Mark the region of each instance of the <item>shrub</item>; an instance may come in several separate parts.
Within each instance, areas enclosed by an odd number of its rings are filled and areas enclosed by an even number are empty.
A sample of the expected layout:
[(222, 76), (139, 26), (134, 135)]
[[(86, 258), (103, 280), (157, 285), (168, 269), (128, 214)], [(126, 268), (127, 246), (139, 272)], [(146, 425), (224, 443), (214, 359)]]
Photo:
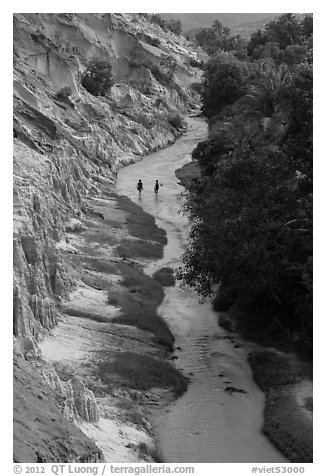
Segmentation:
[(184, 122), (181, 116), (177, 113), (173, 113), (168, 117), (168, 121), (171, 126), (176, 129), (180, 129), (183, 127), (184, 123)]
[(145, 458), (148, 456), (152, 458), (154, 462), (159, 463), (163, 463), (162, 457), (160, 452), (156, 445), (155, 447), (150, 446), (143, 442), (138, 443), (138, 450), (140, 457)]
[(169, 85), (173, 78), (173, 72), (170, 71), (166, 72), (161, 68), (153, 63), (148, 63), (147, 67), (151, 72), (157, 81), (158, 81), (163, 84)]
[(120, 263), (119, 268), (124, 278), (122, 284), (126, 292), (110, 290), (108, 298), (110, 303), (115, 302), (117, 306), (121, 308), (120, 314), (113, 318), (112, 322), (127, 325), (131, 325), (140, 329), (149, 331), (153, 334), (156, 342), (166, 348), (167, 350), (172, 351), (173, 347), (174, 338), (165, 320), (157, 314), (156, 310), (158, 305), (162, 302), (164, 295), (163, 289), (158, 282), (148, 276), (140, 270), (124, 263)]
[(271, 350), (265, 350), (261, 351), (254, 351), (249, 354), (249, 362), (253, 370), (254, 379), (263, 391), (267, 391), (273, 388), (274, 389), (287, 385), (292, 385), (306, 378), (310, 378), (310, 369), (309, 364), (297, 360), (288, 354), (281, 354)]
[(61, 89), (56, 93), (55, 98), (56, 99), (61, 102), (63, 102), (70, 105), (70, 106), (74, 107), (74, 105), (72, 101), (70, 99), (71, 94), (72, 96), (72, 92), (71, 87), (68, 86)]
[(56, 98), (60, 100), (64, 100), (68, 98), (72, 93), (71, 87), (67, 86), (59, 90), (56, 94)]
[(153, 119), (150, 115), (142, 112), (138, 112), (134, 119), (140, 124), (146, 128), (148, 129), (152, 127), (153, 125)]
[(213, 307), (215, 311), (220, 312), (225, 312), (231, 307), (235, 300), (235, 296), (232, 293), (225, 291), (221, 285), (217, 293), (214, 297), (213, 302)]
[(153, 274), (153, 278), (163, 286), (167, 287), (170, 286), (174, 286), (175, 284), (174, 272), (172, 268), (166, 267), (160, 269)]
[(193, 58), (190, 58), (189, 63), (189, 65), (195, 68), (203, 69), (203, 63), (198, 61)]
[(146, 355), (140, 354), (133, 352), (117, 352), (112, 361), (100, 363), (98, 367), (98, 373), (103, 383), (109, 386), (113, 383), (118, 380), (121, 387), (128, 387), (137, 390), (148, 391), (155, 387), (171, 389), (175, 396), (180, 396), (186, 391), (188, 383), (188, 379), (177, 369), (171, 363)]
[(157, 107), (160, 107), (161, 105), (166, 108), (168, 109), (169, 107), (164, 99), (160, 98), (157, 98), (155, 101), (154, 105)]
[(149, 44), (156, 47), (159, 47), (161, 43), (159, 39), (160, 38), (154, 37), (152, 37), (148, 36), (147, 38), (146, 36), (146, 39), (148, 43)]
[(196, 93), (200, 95), (203, 95), (204, 93), (204, 87), (202, 83), (194, 82), (195, 83), (191, 83), (190, 88)]
[(204, 77), (203, 113), (209, 118), (219, 113), (227, 106), (232, 104), (246, 93), (245, 80), (247, 72), (246, 66), (240, 61), (234, 58), (234, 56), (226, 53), (219, 53), (210, 60), (205, 66)]
[(163, 248), (161, 244), (157, 242), (152, 243), (148, 241), (144, 240), (133, 240), (125, 239), (117, 246), (116, 251), (121, 258), (125, 259), (136, 258), (159, 259), (163, 259)]
[[(312, 454), (313, 442), (312, 425), (303, 413), (297, 402), (293, 385), (307, 379), (312, 380), (312, 369), (309, 363), (301, 362), (292, 354), (284, 354), (268, 350), (259, 351), (249, 353), (249, 362), (252, 368), (254, 378), (258, 385), (266, 393), (263, 433), (288, 457), (291, 462), (312, 462)], [(306, 408), (312, 411), (312, 400), (310, 396), (305, 402)]]
[(141, 91), (141, 93), (147, 96), (151, 96), (153, 95), (153, 91), (149, 85), (136, 85), (138, 86), (140, 91)]
[(94, 96), (105, 96), (110, 89), (113, 83), (112, 79), (111, 70), (111, 66), (108, 62), (101, 60), (95, 59), (88, 64), (86, 69), (82, 77), (82, 81), (81, 82), (83, 86), (88, 92)]
[(128, 232), (133, 236), (142, 240), (154, 241), (162, 244), (163, 245), (167, 244), (166, 232), (155, 224), (155, 220), (153, 216), (143, 210), (141, 207), (134, 203), (126, 197), (117, 196), (114, 198), (118, 201), (119, 206), (127, 215), (126, 219)]

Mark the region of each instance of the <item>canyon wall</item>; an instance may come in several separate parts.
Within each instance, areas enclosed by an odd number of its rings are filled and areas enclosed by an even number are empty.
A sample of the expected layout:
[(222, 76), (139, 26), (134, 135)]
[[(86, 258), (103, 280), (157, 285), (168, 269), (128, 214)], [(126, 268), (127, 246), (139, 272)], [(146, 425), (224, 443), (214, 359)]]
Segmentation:
[[(163, 30), (142, 14), (14, 14), (14, 168), (14, 257), (13, 311), (15, 407), (15, 461), (101, 461), (101, 451), (73, 423), (80, 421), (98, 421), (99, 414), (93, 394), (77, 377), (62, 383), (53, 367), (42, 358), (38, 342), (56, 326), (60, 317), (60, 305), (75, 285), (74, 273), (65, 258), (65, 251), (69, 243), (68, 232), (83, 230), (83, 216), (89, 212), (87, 199), (112, 190), (119, 167), (140, 160), (144, 155), (173, 143), (184, 129), (171, 120), (176, 113), (186, 114), (198, 108), (198, 97), (191, 88), (191, 83), (200, 81), (201, 70), (190, 65), (191, 61), (198, 62), (205, 58), (204, 54), (184, 38)], [(113, 85), (106, 96), (92, 96), (80, 83), (89, 60), (103, 59), (111, 64)], [(166, 58), (175, 62), (172, 84), (163, 83), (152, 73), (162, 67)], [(53, 434), (44, 439), (43, 427), (47, 426), (46, 418), (54, 419), (56, 428)], [(28, 452), (23, 443), (33, 435), (44, 442), (37, 452), (30, 441)], [(63, 444), (65, 433), (73, 435), (72, 443)]]

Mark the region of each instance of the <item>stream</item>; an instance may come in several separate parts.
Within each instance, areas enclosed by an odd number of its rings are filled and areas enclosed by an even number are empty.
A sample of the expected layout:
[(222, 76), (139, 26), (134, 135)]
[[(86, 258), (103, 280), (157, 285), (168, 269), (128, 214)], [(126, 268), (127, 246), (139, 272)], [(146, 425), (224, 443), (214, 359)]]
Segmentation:
[[(237, 339), (237, 345), (230, 334), (218, 326), (218, 313), (214, 312), (209, 301), (200, 304), (196, 291), (186, 287), (181, 287), (178, 282), (174, 288), (165, 288), (165, 298), (158, 310), (170, 327), (176, 339), (175, 348), (176, 366), (191, 379), (187, 392), (183, 396), (167, 407), (153, 412), (154, 429), (163, 461), (171, 463), (279, 463), (288, 461), (269, 441), (262, 433), (264, 402), (264, 395), (253, 381), (251, 369), (247, 361), (249, 345)], [(137, 163), (123, 168), (118, 172), (117, 193), (127, 196), (156, 218), (156, 224), (167, 231), (168, 244), (164, 247), (164, 259), (151, 262), (145, 271), (149, 274), (164, 266), (176, 268), (181, 265), (181, 256), (185, 249), (189, 226), (187, 218), (179, 213), (182, 203), (182, 189), (174, 172), (191, 161), (191, 153), (197, 143), (207, 137), (207, 127), (204, 121), (198, 118), (188, 118), (188, 131), (171, 146), (153, 153)], [(136, 187), (139, 178), (143, 181), (144, 189), (140, 198)], [(156, 197), (153, 190), (156, 178), (162, 185)], [(240, 391), (226, 391), (227, 387), (232, 387)]]

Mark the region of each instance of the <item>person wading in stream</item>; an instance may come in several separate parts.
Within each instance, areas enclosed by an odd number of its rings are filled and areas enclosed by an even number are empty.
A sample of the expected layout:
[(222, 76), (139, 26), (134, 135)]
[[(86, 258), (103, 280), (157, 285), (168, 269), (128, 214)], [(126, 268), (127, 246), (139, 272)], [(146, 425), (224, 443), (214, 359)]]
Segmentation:
[(140, 178), (137, 184), (137, 189), (139, 193), (139, 195), (140, 195), (143, 189), (143, 184), (141, 180)]
[(158, 194), (159, 188), (159, 184), (157, 179), (154, 186), (154, 190), (155, 194)]

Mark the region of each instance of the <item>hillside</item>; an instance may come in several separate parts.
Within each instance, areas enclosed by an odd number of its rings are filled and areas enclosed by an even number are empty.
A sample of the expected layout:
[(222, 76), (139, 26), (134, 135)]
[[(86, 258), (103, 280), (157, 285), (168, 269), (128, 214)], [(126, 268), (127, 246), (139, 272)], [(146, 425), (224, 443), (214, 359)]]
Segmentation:
[[(99, 328), (108, 336), (102, 348), (113, 358), (112, 349), (132, 350), (156, 356), (166, 356), (173, 339), (167, 331), (166, 342), (158, 342), (154, 330), (129, 326), (127, 331), (111, 318), (117, 313), (117, 306), (107, 304), (108, 289), (122, 296), (131, 292), (126, 284), (116, 283), (141, 271), (133, 268), (116, 248), (124, 246), (132, 233), (128, 227), (129, 215), (138, 216), (153, 230), (155, 250), (160, 250), (165, 239), (148, 217), (110, 195), (119, 167), (140, 160), (145, 155), (174, 142), (184, 129), (181, 115), (198, 109), (198, 96), (188, 87), (200, 78), (201, 70), (189, 66), (190, 59), (200, 61), (206, 56), (185, 39), (150, 23), (144, 15), (131, 14), (14, 14), (14, 324), (14, 462), (98, 462), (115, 451), (125, 461), (152, 460), (145, 452), (135, 453), (136, 443), (152, 444), (153, 437), (147, 422), (136, 410), (130, 393), (124, 390), (123, 398), (129, 401), (128, 419), (116, 406), (120, 401), (111, 396), (120, 394), (118, 381), (110, 397), (103, 390), (103, 377), (100, 372), (95, 383), (84, 370), (95, 364), (92, 359), (80, 367), (75, 360), (76, 352), (88, 357), (90, 344), (97, 346)], [(92, 96), (81, 84), (86, 67), (92, 59), (104, 60), (111, 64), (113, 86), (106, 96)], [(101, 428), (116, 436), (106, 455), (102, 445)], [(52, 339), (64, 339), (65, 345), (54, 353)], [(74, 363), (67, 367), (66, 353), (69, 349)], [(161, 291), (157, 290), (157, 300), (152, 303), (151, 313), (159, 303)], [(92, 316), (86, 332), (85, 316)], [(159, 398), (148, 393), (148, 399)], [(81, 345), (88, 349), (82, 354)]]
[[(269, 20), (280, 14), (277, 13), (256, 13), (251, 13), (164, 13), (160, 14), (161, 17), (167, 20), (171, 19), (180, 20), (182, 24), (182, 31), (187, 34), (189, 30), (211, 27), (214, 21), (218, 20), (226, 27), (231, 29), (232, 34), (236, 34), (242, 32), (246, 32), (246, 37), (248, 29), (254, 28), (254, 31), (259, 28)], [(257, 24), (257, 29), (253, 26)]]

